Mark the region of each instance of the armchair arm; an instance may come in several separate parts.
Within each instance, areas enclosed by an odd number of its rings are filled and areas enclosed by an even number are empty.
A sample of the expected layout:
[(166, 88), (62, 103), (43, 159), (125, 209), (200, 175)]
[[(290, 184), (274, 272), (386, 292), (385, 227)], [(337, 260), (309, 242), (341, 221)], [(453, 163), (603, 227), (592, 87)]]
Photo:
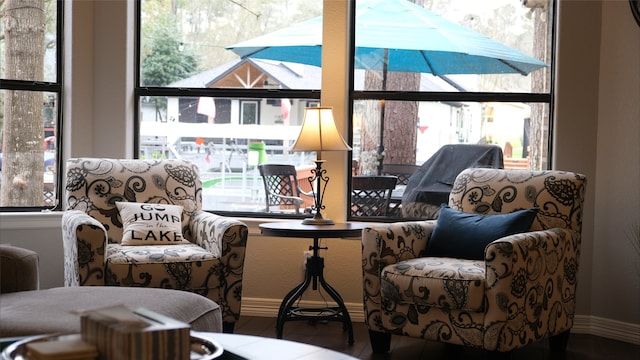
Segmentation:
[(107, 240), (107, 232), (101, 223), (84, 212), (77, 210), (66, 210), (62, 217), (62, 228), (64, 255), (64, 270), (65, 286), (104, 285), (105, 281), (105, 274), (104, 270), (105, 258), (105, 247)]
[(39, 289), (39, 283), (38, 254), (31, 250), (9, 245), (0, 245), (0, 294), (22, 291), (35, 290)]
[(248, 234), (248, 229), (246, 225), (240, 221), (233, 218), (218, 215), (204, 211), (197, 211), (192, 217), (189, 227), (190, 235), (193, 242), (220, 258), (228, 257), (233, 253), (240, 255), (236, 252), (236, 248), (240, 248), (242, 252), (242, 261), (244, 258), (244, 251)]
[(428, 241), (435, 226), (437, 220), (428, 220), (426, 221), (417, 221), (377, 224), (364, 229), (362, 235), (362, 256), (365, 321), (371, 329), (376, 329), (375, 317), (379, 315), (381, 307), (380, 289), (381, 285), (381, 272), (384, 267), (401, 261), (424, 256)]
[(427, 243), (436, 224), (436, 220), (429, 220), (425, 221), (413, 221), (382, 224), (378, 224), (368, 227), (363, 230), (362, 240), (363, 246), (363, 265), (373, 273), (380, 275), (382, 268), (388, 265), (413, 258), (424, 257)]
[(555, 335), (570, 329), (574, 318), (580, 234), (568, 229), (555, 228), (547, 230), (512, 235), (495, 241), (488, 245), (485, 251), (486, 288), (485, 339), (485, 348), (506, 351), (511, 349), (497, 347), (526, 343)]
[(239, 318), (242, 288), (243, 269), (248, 232), (247, 226), (242, 222), (232, 218), (217, 215), (203, 211), (198, 211), (192, 216), (189, 228), (194, 243), (213, 253), (220, 258), (220, 266), (216, 274), (219, 280), (220, 288), (212, 291), (218, 291), (219, 300), (217, 302), (222, 307), (223, 321), (231, 323)]

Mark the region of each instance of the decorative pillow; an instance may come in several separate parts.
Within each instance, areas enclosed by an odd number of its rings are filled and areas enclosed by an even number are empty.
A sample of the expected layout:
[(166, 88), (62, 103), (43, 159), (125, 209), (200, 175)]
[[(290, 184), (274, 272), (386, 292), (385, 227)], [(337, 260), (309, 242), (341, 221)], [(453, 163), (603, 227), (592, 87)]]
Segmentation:
[(159, 245), (182, 244), (189, 242), (183, 238), (181, 225), (183, 206), (165, 204), (149, 203), (115, 202), (122, 220), (123, 228), (123, 232), (122, 245)]
[(538, 212), (537, 208), (522, 210), (506, 214), (499, 214), (485, 215), (461, 212), (443, 204), (433, 232), (427, 246), (426, 256), (460, 258), (472, 260), (484, 260), (484, 249), (490, 242), (509, 235), (528, 231)]

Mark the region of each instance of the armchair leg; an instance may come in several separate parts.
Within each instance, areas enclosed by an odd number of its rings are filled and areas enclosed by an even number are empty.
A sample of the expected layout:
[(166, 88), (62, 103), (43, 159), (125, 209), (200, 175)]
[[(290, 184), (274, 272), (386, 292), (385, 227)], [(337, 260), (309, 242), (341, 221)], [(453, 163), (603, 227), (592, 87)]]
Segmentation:
[(233, 334), (234, 330), (235, 322), (224, 322), (223, 320), (223, 333)]
[(387, 353), (390, 349), (391, 334), (387, 333), (378, 332), (378, 331), (369, 330), (369, 334), (372, 350), (375, 353)]
[(554, 336), (549, 337), (549, 342), (551, 351), (556, 352), (564, 352), (566, 349), (570, 333), (570, 329), (566, 331)]

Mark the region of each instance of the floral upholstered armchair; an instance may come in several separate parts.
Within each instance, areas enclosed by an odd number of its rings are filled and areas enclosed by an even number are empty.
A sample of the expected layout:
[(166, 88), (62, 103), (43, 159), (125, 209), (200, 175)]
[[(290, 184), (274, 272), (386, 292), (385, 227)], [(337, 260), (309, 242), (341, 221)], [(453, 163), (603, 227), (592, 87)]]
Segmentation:
[(574, 319), (577, 275), (580, 251), (583, 202), (586, 180), (582, 174), (558, 171), (530, 171), (477, 168), (465, 170), (456, 177), (447, 207), (443, 205), (438, 220), (411, 221), (374, 225), (363, 230), (363, 268), (365, 321), (370, 333), (372, 347), (375, 352), (389, 351), (391, 334), (408, 336), (478, 348), (503, 353), (549, 337), (552, 350), (564, 350)]
[(219, 304), (222, 310), (224, 332), (232, 332), (240, 311), (244, 259), (248, 231), (246, 225), (238, 220), (209, 213), (202, 210), (202, 187), (198, 169), (194, 164), (183, 160), (127, 160), (88, 158), (78, 158), (67, 161), (66, 208), (62, 220), (65, 262), (64, 273), (66, 286), (84, 286), (97, 285), (166, 288), (190, 291), (209, 298)]

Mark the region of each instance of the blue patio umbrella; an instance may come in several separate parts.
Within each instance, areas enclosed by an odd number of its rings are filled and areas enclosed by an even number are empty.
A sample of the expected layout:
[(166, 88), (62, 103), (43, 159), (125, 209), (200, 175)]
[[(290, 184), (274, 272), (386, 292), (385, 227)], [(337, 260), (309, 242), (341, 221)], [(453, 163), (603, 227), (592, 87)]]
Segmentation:
[[(386, 90), (387, 71), (425, 73), (438, 76), (450, 74), (518, 74), (525, 75), (547, 66), (544, 62), (460, 25), (445, 19), (420, 6), (404, 0), (358, 0), (356, 4), (355, 68), (382, 72), (382, 89)], [(321, 16), (225, 48), (244, 58), (249, 57), (321, 66), (322, 28)], [(384, 101), (381, 106), (380, 139), (383, 139), (384, 123)], [(384, 148), (381, 143), (378, 149), (379, 154), (383, 154)]]
[[(404, 0), (359, 0), (356, 5), (355, 68), (371, 70), (428, 73), (435, 75), (458, 74), (492, 74), (515, 73), (526, 75), (533, 71), (547, 66), (544, 62), (460, 25), (447, 20), (422, 7)], [(321, 16), (227, 47), (243, 58), (249, 57), (307, 64), (321, 66), (322, 24)]]

